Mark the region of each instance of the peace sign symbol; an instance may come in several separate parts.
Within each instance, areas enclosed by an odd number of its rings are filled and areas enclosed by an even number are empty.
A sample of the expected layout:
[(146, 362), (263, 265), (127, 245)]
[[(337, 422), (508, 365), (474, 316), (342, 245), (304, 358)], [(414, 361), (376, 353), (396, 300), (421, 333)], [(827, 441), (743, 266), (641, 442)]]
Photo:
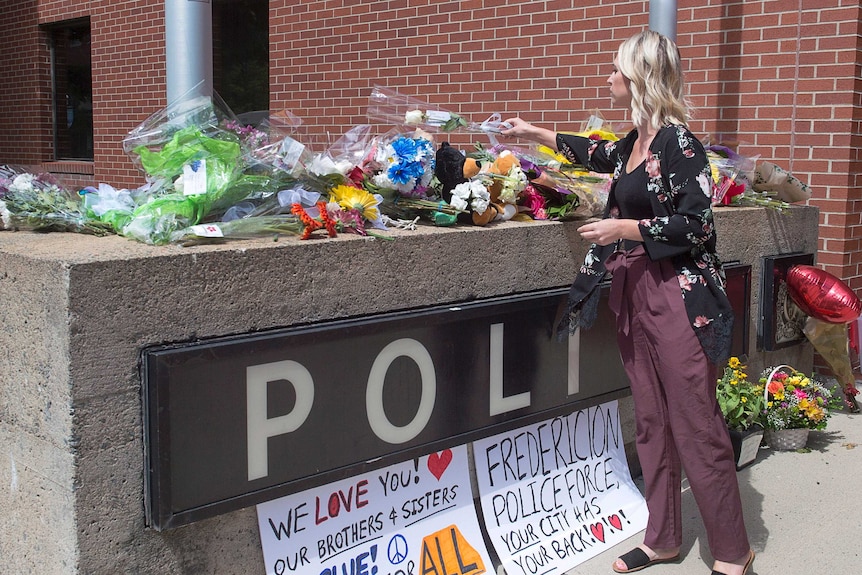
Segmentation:
[(408, 550), (408, 545), (405, 537), (397, 533), (389, 542), (387, 552), (390, 563), (395, 564), (399, 564), (407, 558)]

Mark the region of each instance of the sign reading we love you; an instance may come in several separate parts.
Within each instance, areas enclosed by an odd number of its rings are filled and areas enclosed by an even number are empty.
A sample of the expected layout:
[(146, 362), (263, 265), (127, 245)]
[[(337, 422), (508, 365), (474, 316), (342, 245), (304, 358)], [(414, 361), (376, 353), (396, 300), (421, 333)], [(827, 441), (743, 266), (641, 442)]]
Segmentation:
[(546, 575), (565, 572), (645, 528), (647, 516), (645, 501), (631, 479), (625, 455), (617, 402), (614, 401), (474, 442), (473, 449), (477, 478), (486, 529), (508, 575)]
[(267, 575), (305, 574), (322, 575), (477, 575), (494, 571), (479, 525), (472, 497), (466, 446), (461, 446), (257, 505), (259, 527)]

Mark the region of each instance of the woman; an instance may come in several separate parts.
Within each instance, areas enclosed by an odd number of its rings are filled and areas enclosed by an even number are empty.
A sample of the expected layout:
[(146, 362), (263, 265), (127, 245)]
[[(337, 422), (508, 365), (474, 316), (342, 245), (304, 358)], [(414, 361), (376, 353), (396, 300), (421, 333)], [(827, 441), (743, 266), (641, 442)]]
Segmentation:
[(621, 43), (608, 81), (613, 104), (630, 109), (634, 129), (622, 140), (598, 142), (533, 126), (518, 117), (507, 120), (512, 127), (502, 135), (533, 140), (562, 152), (567, 158), (594, 171), (614, 174), (604, 219), (579, 227), (580, 235), (593, 243), (569, 294), (569, 313), (565, 321), (570, 331), (592, 324), (599, 294), (598, 285), (608, 271), (613, 275), (609, 303), (617, 317), (618, 343), (634, 399), (637, 433), (636, 443), (644, 477), (649, 517), (643, 544), (617, 559), (612, 568), (619, 573), (638, 571), (653, 564), (678, 560), (682, 539), (681, 516), (681, 464), (684, 468), (705, 525), (714, 562), (713, 575), (745, 575), (754, 558), (745, 529), (730, 438), (716, 399), (717, 364), (729, 356), (732, 316), (720, 261), (715, 252), (716, 239), (711, 208), (710, 168), (703, 146), (688, 129), (679, 51), (671, 39), (647, 30)]

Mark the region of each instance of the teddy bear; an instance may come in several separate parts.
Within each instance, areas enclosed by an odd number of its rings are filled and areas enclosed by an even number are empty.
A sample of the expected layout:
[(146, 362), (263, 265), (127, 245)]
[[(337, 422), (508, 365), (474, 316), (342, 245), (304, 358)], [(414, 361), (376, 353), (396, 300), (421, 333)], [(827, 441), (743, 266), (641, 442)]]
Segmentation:
[[(467, 192), (465, 186), (484, 187), (487, 191), (487, 201), (476, 202), (484, 207), (481, 211), (474, 206), (466, 213), (459, 214), (458, 221), (483, 227), (492, 221), (511, 219), (517, 212), (514, 195), (509, 202), (500, 198), (505, 188), (504, 179), (493, 176), (508, 176), (513, 166), (521, 164), (516, 156), (507, 150), (502, 153), (492, 162), (483, 161), (464, 155), (447, 142), (443, 142), (436, 155), (435, 173), (442, 186), (443, 199), (451, 204), (454, 190), (459, 197)], [(454, 202), (458, 203), (458, 197)]]

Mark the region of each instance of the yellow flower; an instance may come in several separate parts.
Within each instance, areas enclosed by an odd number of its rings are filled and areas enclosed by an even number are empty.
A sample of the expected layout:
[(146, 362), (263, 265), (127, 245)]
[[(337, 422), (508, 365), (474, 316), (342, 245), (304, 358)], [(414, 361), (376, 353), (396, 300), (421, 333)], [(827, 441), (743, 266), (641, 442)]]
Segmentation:
[(379, 202), (374, 196), (365, 190), (345, 185), (340, 185), (333, 188), (331, 193), (335, 201), (345, 210), (355, 210), (359, 211), (363, 218), (370, 221), (375, 221), (378, 217), (378, 213), (377, 206)]
[(728, 361), (728, 366), (733, 369), (737, 369), (740, 365), (740, 361), (739, 358), (734, 356), (735, 357), (731, 357)]

